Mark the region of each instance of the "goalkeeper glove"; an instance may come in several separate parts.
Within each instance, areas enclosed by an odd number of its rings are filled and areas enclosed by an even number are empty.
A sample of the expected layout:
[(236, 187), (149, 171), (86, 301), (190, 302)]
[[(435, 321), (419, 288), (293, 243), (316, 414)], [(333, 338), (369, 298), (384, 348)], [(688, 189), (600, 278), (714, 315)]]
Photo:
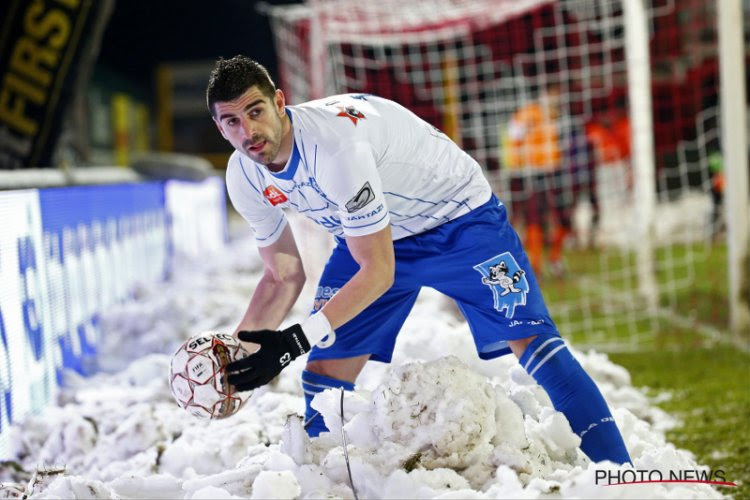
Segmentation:
[(293, 360), (310, 350), (310, 345), (299, 323), (281, 331), (264, 330), (256, 331), (240, 331), (237, 336), (241, 341), (255, 343), (261, 347), (258, 351), (246, 357), (233, 362), (227, 365), (228, 382), (239, 391), (252, 390), (268, 383), (274, 378)]
[(228, 364), (226, 368), (229, 383), (239, 391), (246, 391), (255, 389), (268, 383), (272, 380), (292, 361), (298, 357), (310, 351), (312, 345), (331, 332), (331, 328), (326, 317), (321, 313), (313, 315), (304, 322), (304, 331), (302, 325), (296, 324), (282, 331), (265, 330), (253, 331), (240, 331), (237, 336), (241, 341), (254, 343), (260, 346), (259, 350), (248, 356)]

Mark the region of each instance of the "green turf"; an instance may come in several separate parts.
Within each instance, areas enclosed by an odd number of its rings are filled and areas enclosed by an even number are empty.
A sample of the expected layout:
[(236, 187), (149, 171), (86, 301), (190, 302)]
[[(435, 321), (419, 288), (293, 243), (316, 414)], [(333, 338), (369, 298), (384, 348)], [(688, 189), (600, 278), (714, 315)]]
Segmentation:
[[(725, 488), (721, 491), (736, 498), (750, 498), (750, 354), (722, 341), (711, 340), (706, 334), (706, 327), (726, 340), (732, 339), (728, 327), (726, 247), (722, 245), (689, 244), (656, 249), (654, 277), (659, 289), (658, 304), (662, 316), (652, 317), (646, 311), (647, 304), (638, 298), (636, 277), (637, 263), (633, 252), (592, 250), (572, 251), (565, 256), (569, 272), (564, 279), (542, 278), (542, 288), (553, 315), (563, 332), (577, 345), (593, 346), (606, 351), (613, 343), (628, 346), (631, 352), (609, 352), (610, 359), (628, 369), (635, 387), (645, 387), (652, 396), (668, 390), (673, 397), (658, 404), (666, 411), (680, 419), (681, 425), (667, 433), (667, 439), (678, 447), (692, 451), (699, 463), (725, 471), (727, 480), (740, 484), (739, 488)], [(741, 339), (747, 346), (749, 336)]]
[(625, 367), (630, 371), (633, 383), (637, 387), (648, 387), (649, 393), (653, 395), (666, 390), (672, 392), (672, 399), (658, 404), (666, 411), (680, 419), (681, 425), (667, 433), (667, 439), (678, 447), (690, 450), (694, 453), (698, 462), (714, 469), (723, 469), (727, 480), (740, 484), (739, 488), (722, 488), (722, 492), (738, 498), (750, 498), (750, 384), (750, 355), (729, 346), (717, 346), (679, 350), (659, 350), (630, 353), (609, 354), (612, 361)]

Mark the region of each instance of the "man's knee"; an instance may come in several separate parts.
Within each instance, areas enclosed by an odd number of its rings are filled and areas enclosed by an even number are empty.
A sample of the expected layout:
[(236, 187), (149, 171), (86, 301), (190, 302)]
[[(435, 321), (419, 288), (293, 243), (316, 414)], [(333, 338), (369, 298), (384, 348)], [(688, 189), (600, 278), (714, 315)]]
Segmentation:
[(367, 354), (355, 357), (338, 359), (318, 360), (311, 360), (307, 362), (306, 371), (336, 379), (350, 382), (354, 382), (371, 355)]
[(537, 336), (533, 335), (522, 339), (510, 340), (508, 342), (509, 347), (515, 356), (516, 356), (519, 360), (529, 344), (535, 340)]

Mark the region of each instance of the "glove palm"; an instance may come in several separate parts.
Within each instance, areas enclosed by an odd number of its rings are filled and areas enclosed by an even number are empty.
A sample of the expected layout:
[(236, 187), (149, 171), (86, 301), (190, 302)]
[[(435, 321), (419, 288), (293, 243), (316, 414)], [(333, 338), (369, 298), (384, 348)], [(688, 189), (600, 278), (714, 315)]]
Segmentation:
[(246, 391), (255, 389), (268, 383), (272, 380), (293, 360), (310, 351), (310, 345), (300, 325), (296, 324), (282, 331), (265, 330), (253, 331), (240, 331), (237, 336), (241, 341), (255, 343), (261, 347), (258, 351), (246, 357), (233, 362), (227, 365), (228, 382), (239, 391)]

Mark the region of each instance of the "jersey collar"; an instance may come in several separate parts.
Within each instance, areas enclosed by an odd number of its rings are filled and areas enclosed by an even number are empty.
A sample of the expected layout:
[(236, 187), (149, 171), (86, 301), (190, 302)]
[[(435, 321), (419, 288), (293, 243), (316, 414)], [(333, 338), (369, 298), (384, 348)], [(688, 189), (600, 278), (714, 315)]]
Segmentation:
[[(300, 154), (294, 139), (293, 125), (291, 131), (293, 135), (293, 146), (290, 158), (284, 169), (278, 172), (269, 172), (274, 178), (285, 180), (291, 180), (296, 173), (300, 160)], [(285, 111), (290, 120), (291, 126), (293, 123), (292, 114), (289, 108), (285, 108)]]

